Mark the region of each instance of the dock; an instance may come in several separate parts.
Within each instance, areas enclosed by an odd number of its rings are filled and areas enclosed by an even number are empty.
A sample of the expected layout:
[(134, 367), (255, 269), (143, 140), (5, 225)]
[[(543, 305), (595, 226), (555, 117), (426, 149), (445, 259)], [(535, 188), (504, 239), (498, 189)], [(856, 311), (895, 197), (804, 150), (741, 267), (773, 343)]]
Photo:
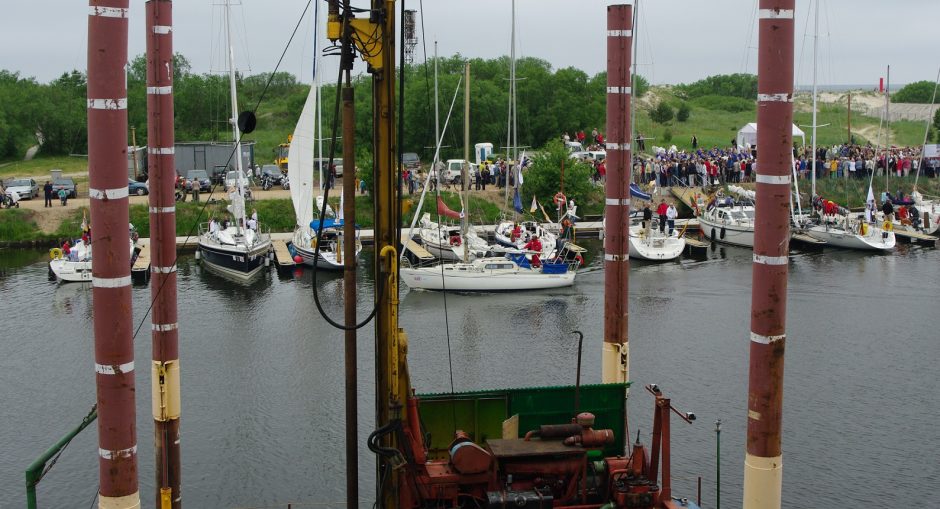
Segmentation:
[(893, 230), (897, 240), (908, 243), (915, 242), (921, 244), (933, 244), (938, 241), (938, 237), (913, 230), (909, 230), (897, 228)]
[(700, 197), (704, 195), (703, 190), (699, 187), (687, 187), (673, 186), (669, 188), (672, 195), (683, 204), (691, 210), (695, 210), (695, 205), (696, 197)]
[(822, 247), (828, 243), (804, 233), (796, 232), (791, 234), (791, 240), (802, 244), (807, 247)]
[(292, 269), (297, 265), (290, 253), (285, 240), (281, 239), (272, 240), (272, 243), (275, 263), (278, 270), (288, 270)]
[(426, 261), (433, 260), (434, 256), (421, 245), (413, 240), (408, 238), (407, 233), (402, 232), (401, 241), (405, 249), (409, 251), (416, 256), (419, 260)]
[(137, 247), (139, 250), (131, 268), (132, 281), (140, 283), (145, 283), (149, 281), (151, 272), (151, 266), (150, 243), (149, 239), (139, 239), (137, 242)]

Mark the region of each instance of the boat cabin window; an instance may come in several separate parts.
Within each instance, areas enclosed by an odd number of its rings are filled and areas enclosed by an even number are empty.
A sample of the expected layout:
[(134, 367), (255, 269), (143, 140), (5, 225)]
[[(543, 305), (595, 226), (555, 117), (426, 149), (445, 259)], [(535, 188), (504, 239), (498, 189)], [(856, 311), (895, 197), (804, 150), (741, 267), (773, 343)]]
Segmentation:
[(512, 269), (512, 264), (500, 263), (494, 263), (490, 264), (486, 264), (484, 269), (491, 270), (503, 270)]

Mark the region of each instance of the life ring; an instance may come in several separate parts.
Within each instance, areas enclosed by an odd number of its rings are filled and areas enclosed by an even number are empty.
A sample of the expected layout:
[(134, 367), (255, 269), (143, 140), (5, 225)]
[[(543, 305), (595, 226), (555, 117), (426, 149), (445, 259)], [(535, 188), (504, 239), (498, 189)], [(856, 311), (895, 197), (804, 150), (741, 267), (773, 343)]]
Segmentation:
[(558, 192), (553, 198), (553, 202), (557, 204), (559, 207), (563, 206), (567, 204), (567, 199), (565, 195), (561, 192)]
[(49, 252), (50, 259), (55, 260), (61, 259), (63, 255), (62, 249), (58, 248), (52, 248)]
[(449, 242), (451, 246), (460, 246), (461, 244), (461, 239), (460, 237), (455, 235), (450, 237)]
[(889, 221), (884, 221), (882, 230), (889, 232), (893, 230), (893, 224)]
[(579, 267), (580, 267), (584, 266), (584, 262), (585, 263), (583, 258), (580, 254), (576, 254), (574, 258), (574, 261), (577, 262)]

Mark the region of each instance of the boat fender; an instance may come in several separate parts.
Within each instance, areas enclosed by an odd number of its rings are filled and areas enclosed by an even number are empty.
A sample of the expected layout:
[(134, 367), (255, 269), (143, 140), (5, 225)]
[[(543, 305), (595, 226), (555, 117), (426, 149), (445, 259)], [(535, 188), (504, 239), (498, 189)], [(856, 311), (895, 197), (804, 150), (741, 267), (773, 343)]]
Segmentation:
[(584, 261), (583, 257), (579, 254), (577, 254), (574, 258), (574, 260), (578, 263), (578, 267), (580, 267), (584, 266)]
[(867, 224), (863, 222), (862, 224), (861, 222), (859, 229), (860, 235), (865, 236), (867, 235)]
[(712, 228), (710, 234), (710, 238), (713, 243), (716, 239), (716, 232), (714, 228)]
[(52, 248), (49, 252), (50, 259), (55, 260), (61, 259), (63, 254), (62, 250), (59, 248)]
[(195, 252), (195, 258), (197, 261), (201, 259), (201, 252), (198, 248)]
[(889, 232), (893, 230), (893, 224), (889, 221), (885, 221), (883, 224), (883, 230), (887, 232)]
[(722, 227), (720, 231), (720, 239), (724, 240), (725, 239), (726, 231), (725, 227)]

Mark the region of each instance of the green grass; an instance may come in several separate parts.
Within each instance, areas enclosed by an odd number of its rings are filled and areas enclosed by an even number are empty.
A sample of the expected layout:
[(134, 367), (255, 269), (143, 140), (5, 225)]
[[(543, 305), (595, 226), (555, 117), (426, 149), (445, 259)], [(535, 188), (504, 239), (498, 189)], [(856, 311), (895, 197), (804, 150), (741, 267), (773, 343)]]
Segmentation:
[(83, 208), (79, 208), (70, 212), (69, 216), (51, 233), (45, 233), (40, 230), (35, 220), (36, 211), (25, 209), (5, 209), (0, 212), (0, 242), (13, 242), (52, 241), (64, 238), (77, 237), (80, 233), (80, 228)]
[[(867, 198), (867, 192), (869, 183), (868, 179), (855, 179), (823, 178), (816, 181), (817, 194), (825, 198), (851, 208), (864, 206)], [(912, 176), (898, 178), (891, 176), (888, 182), (890, 192), (895, 195), (899, 189), (907, 196), (913, 189), (914, 177)], [(940, 196), (940, 178), (927, 179), (922, 176), (918, 181), (918, 190), (923, 194), (931, 196)], [(876, 176), (872, 184), (876, 200), (880, 200), (880, 193), (885, 190), (884, 175), (880, 178)], [(800, 192), (804, 199), (809, 199), (810, 189), (810, 180), (800, 180)], [(807, 207), (807, 202), (803, 201), (803, 207)]]
[(11, 177), (19, 177), (32, 176), (44, 178), (48, 178), (51, 169), (62, 169), (64, 173), (87, 172), (87, 157), (55, 156), (57, 157), (38, 157), (32, 160), (28, 161), (17, 160), (0, 162), (0, 177), (6, 178)]
[[(708, 96), (688, 101), (691, 110), (689, 119), (685, 122), (672, 121), (662, 124), (653, 122), (649, 116), (649, 107), (637, 103), (634, 129), (648, 138), (655, 138), (646, 142), (647, 152), (654, 146), (669, 146), (674, 144), (680, 149), (691, 150), (691, 136), (697, 136), (699, 147), (728, 147), (740, 128), (751, 122), (756, 122), (756, 111), (753, 107), (748, 111), (726, 111), (741, 109), (746, 101), (742, 99)], [(817, 143), (830, 145), (845, 142), (847, 137), (847, 109), (845, 104), (820, 104), (816, 123), (829, 125), (817, 129)], [(923, 141), (925, 122), (900, 121), (891, 123), (891, 144), (910, 146), (919, 146)], [(863, 130), (878, 132), (879, 119), (860, 114), (853, 107), (852, 124), (853, 134), (858, 142), (866, 141), (859, 133)], [(794, 112), (794, 122), (798, 125), (807, 126), (812, 124), (812, 116), (807, 95), (800, 95), (795, 103), (796, 110), (810, 110)], [(675, 107), (681, 102), (669, 88), (654, 87), (653, 92), (663, 100)], [(807, 146), (811, 143), (809, 126), (804, 128)], [(664, 139), (666, 130), (671, 131), (671, 140)], [(871, 139), (872, 144), (879, 145), (884, 141)]]

